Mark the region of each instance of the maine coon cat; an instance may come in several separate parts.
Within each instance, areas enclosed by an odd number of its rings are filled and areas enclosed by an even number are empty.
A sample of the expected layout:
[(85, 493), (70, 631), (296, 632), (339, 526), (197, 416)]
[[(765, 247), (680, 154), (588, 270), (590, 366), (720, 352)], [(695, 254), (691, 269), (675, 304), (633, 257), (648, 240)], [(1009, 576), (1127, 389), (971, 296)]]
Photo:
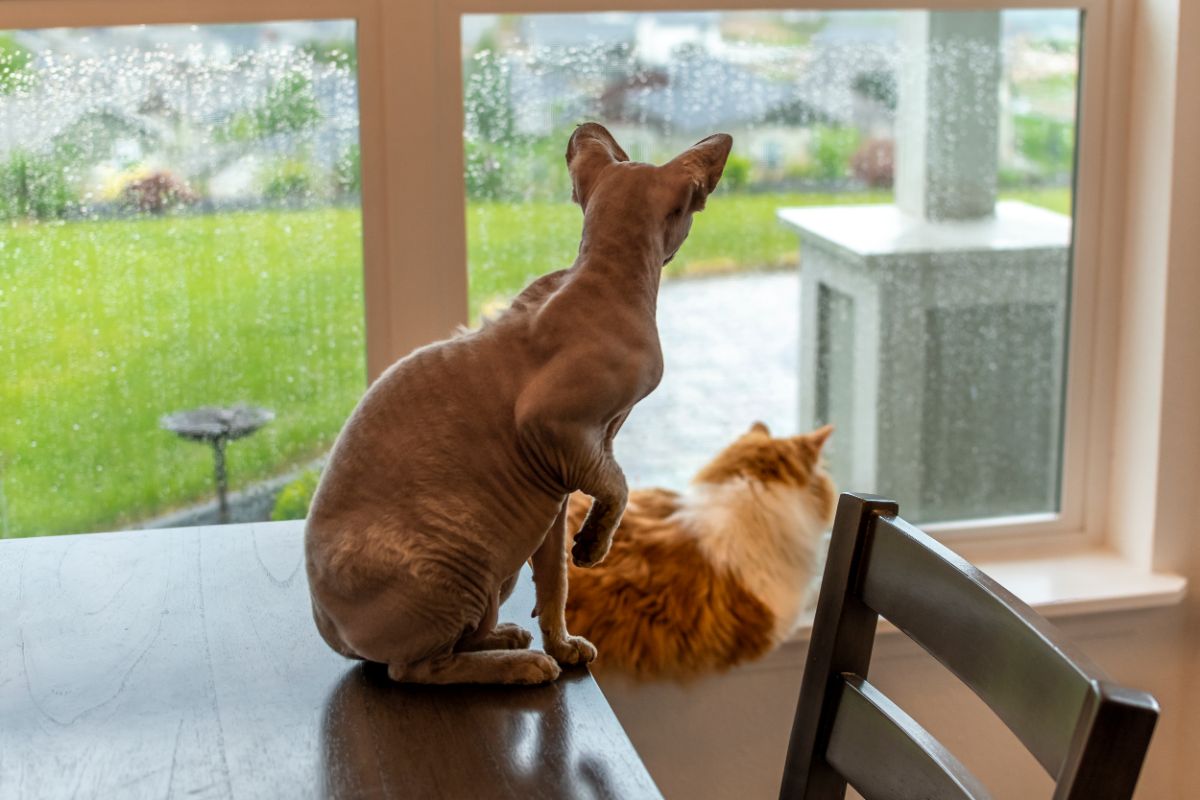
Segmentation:
[[(820, 455), (832, 429), (829, 425), (795, 437), (772, 437), (764, 424), (757, 423), (703, 467), (683, 493), (657, 488), (633, 490), (606, 561), (591, 570), (570, 567), (566, 616), (570, 627), (596, 644), (600, 654), (597, 666), (616, 667), (644, 677), (662, 675), (682, 677), (725, 668), (763, 656), (790, 635), (803, 611), (822, 535), (832, 523), (837, 493)], [(581, 497), (574, 496), (570, 506), (570, 521), (575, 525), (587, 508)]]
[[(314, 620), (325, 642), (342, 655), (386, 664), (392, 680), (424, 683), (541, 683), (558, 677), (561, 664), (587, 663), (596, 656), (591, 642), (569, 634), (564, 617), (567, 570), (567, 499), (576, 490), (594, 499), (574, 538), (573, 562), (589, 566), (603, 559), (628, 497), (624, 475), (612, 455), (612, 440), (631, 408), (654, 389), (663, 374), (655, 311), (662, 268), (675, 255), (721, 175), (733, 141), (727, 134), (709, 136), (663, 166), (632, 162), (608, 131), (597, 123), (578, 126), (567, 143), (566, 160), (575, 199), (583, 210), (582, 240), (573, 266), (538, 277), (499, 317), (479, 328), (417, 350), (391, 366), (367, 391), (337, 439), (311, 504), (306, 527), (306, 563)], [(498, 612), (526, 561), (532, 564), (544, 653), (527, 650), (532, 636), (516, 625), (497, 625)]]

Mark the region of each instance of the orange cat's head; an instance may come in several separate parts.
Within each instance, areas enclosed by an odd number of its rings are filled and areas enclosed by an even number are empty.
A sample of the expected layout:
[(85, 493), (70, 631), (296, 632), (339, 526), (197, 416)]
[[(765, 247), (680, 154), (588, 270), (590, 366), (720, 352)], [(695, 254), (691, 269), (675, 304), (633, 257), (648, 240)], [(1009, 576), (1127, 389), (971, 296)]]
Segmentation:
[(822, 518), (832, 521), (837, 501), (837, 490), (823, 463), (822, 448), (833, 431), (833, 425), (825, 425), (811, 432), (789, 437), (773, 437), (764, 422), (755, 422), (748, 431), (723, 450), (692, 479), (694, 484), (721, 484), (737, 479), (753, 481), (768, 485), (781, 485), (808, 490), (814, 499), (813, 507)]

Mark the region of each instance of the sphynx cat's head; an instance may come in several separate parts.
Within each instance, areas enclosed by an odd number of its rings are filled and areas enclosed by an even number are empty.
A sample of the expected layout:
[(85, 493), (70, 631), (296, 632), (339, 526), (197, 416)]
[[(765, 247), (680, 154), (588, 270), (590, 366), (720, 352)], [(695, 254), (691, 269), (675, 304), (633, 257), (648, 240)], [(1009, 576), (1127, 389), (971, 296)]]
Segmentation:
[(732, 146), (732, 136), (720, 133), (707, 137), (662, 166), (633, 162), (608, 131), (598, 123), (585, 123), (576, 129), (569, 140), (566, 157), (573, 188), (573, 198), (584, 211), (583, 252), (591, 245), (642, 248), (663, 265), (672, 259), (688, 235), (694, 213), (703, 209), (708, 195), (716, 188)]

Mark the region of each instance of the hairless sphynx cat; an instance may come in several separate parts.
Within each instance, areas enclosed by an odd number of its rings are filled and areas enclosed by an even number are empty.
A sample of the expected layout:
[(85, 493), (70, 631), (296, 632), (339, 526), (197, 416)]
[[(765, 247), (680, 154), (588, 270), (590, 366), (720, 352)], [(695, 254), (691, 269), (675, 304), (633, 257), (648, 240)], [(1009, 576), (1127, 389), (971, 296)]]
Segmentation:
[[(310, 510), (306, 532), (306, 562), (316, 626), (329, 645), (344, 656), (385, 663), (392, 680), (423, 683), (541, 683), (558, 677), (561, 664), (589, 663), (597, 654), (591, 642), (568, 633), (563, 615), (567, 590), (566, 499), (578, 489), (594, 499), (574, 542), (571, 559), (583, 567), (603, 560), (627, 502), (626, 480), (611, 451), (613, 439), (632, 407), (659, 385), (663, 364), (656, 323), (656, 304), (661, 272), (687, 237), (693, 218), (718, 183), (733, 142), (727, 134), (709, 136), (663, 166), (632, 162), (605, 127), (588, 122), (571, 135), (566, 154), (575, 199), (584, 211), (582, 239), (574, 266), (535, 279), (501, 316), (477, 329), (417, 350), (390, 367), (365, 393), (334, 446)], [(497, 623), (497, 614), (525, 561), (531, 561), (545, 653), (528, 650), (532, 636), (519, 626)]]

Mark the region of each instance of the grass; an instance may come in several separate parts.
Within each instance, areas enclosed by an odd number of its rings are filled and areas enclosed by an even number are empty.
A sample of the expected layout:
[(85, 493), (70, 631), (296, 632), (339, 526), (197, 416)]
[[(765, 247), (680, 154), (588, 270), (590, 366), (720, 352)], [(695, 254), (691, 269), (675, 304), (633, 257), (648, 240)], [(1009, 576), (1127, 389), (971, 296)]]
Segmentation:
[[(571, 203), (532, 203), (520, 204), (476, 202), (470, 205), (468, 215), (470, 278), (470, 308), (473, 321), (481, 312), (503, 307), (514, 292), (539, 274), (571, 265), (577, 252), (582, 218), (579, 208)], [(797, 235), (777, 223), (775, 211), (785, 206), (877, 203), (891, 201), (890, 192), (854, 193), (718, 194), (711, 198), (705, 211), (697, 216), (691, 234), (666, 272), (671, 276), (707, 274), (753, 268), (794, 267), (798, 261)], [(1001, 193), (1003, 199), (1018, 199), (1064, 213), (1070, 214), (1070, 192), (1063, 187)]]
[[(157, 420), (166, 413), (203, 405), (248, 402), (272, 408), (278, 417), (254, 436), (231, 444), (227, 458), (234, 488), (287, 470), (327, 450), (365, 385), (360, 216), (354, 209), (322, 209), (107, 221), (14, 225), (0, 228), (0, 508), (0, 537), (41, 535), (116, 528), (212, 496), (210, 449), (160, 430)], [(468, 211), (472, 314), (509, 296), (533, 276), (571, 264), (578, 243), (580, 212), (570, 203), (515, 205), (473, 203)], [(774, 220), (779, 206), (887, 201), (879, 194), (721, 194), (713, 198), (669, 272), (689, 275), (796, 264), (797, 239)], [(1019, 198), (1061, 211), (1070, 211), (1066, 189), (1022, 193)]]
[(212, 497), (212, 458), (208, 447), (179, 439), (157, 427), (162, 414), (203, 405), (248, 402), (273, 408), (278, 418), (255, 436), (231, 444), (227, 458), (235, 486), (272, 474), (324, 451), (362, 391), (365, 379), (359, 214), (351, 210), (329, 209), (303, 212), (267, 212), (141, 220), (31, 225), (0, 230), (0, 373), (7, 377), (0, 389), (4, 421), (0, 426), (0, 535), (38, 535), (119, 527), (177, 505)]

